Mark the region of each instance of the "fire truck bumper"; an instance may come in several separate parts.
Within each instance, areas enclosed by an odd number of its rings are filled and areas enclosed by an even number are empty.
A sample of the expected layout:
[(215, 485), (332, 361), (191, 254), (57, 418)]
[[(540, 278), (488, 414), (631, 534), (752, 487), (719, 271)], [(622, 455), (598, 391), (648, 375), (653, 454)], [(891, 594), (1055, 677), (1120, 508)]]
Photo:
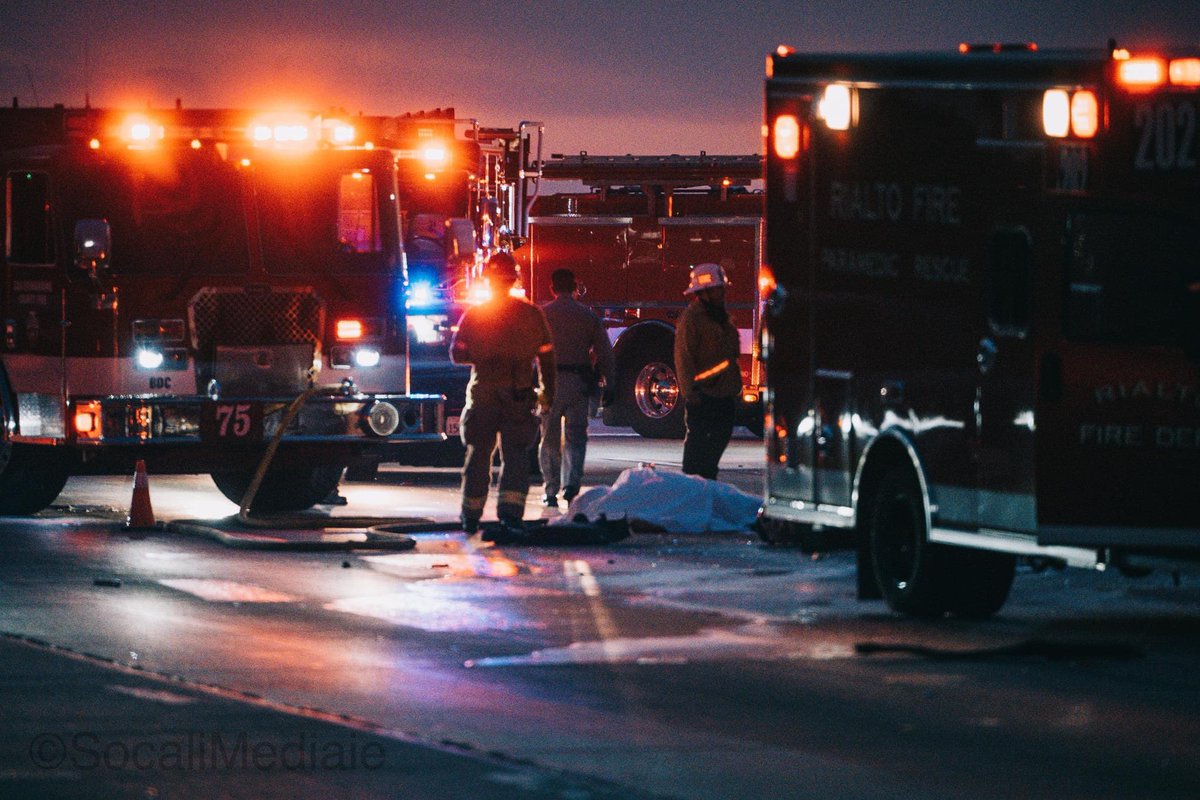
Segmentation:
[(68, 411), (68, 437), (82, 450), (126, 446), (145, 448), (193, 445), (221, 448), (263, 445), (280, 435), (282, 445), (349, 446), (350, 452), (387, 452), (393, 445), (445, 439), (444, 398), (440, 395), (348, 394), (332, 391), (312, 394), (290, 416), (287, 411), (298, 399), (293, 397), (238, 397), (162, 396), (152, 395), (73, 399)]

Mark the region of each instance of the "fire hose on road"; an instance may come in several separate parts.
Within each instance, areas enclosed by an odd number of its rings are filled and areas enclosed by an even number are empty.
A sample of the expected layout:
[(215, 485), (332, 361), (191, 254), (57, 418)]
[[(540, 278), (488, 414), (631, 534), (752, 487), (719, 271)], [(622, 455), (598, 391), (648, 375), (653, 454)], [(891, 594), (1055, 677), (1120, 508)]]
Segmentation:
[[(310, 514), (276, 514), (253, 516), (251, 511), (255, 497), (270, 467), (286, 430), (309, 399), (314, 395), (337, 391), (337, 387), (318, 387), (314, 386), (297, 396), (288, 406), (258, 465), (255, 473), (241, 501), (238, 515), (223, 525), (209, 521), (187, 520), (166, 523), (167, 530), (212, 538), (230, 547), (283, 550), (412, 549), (417, 542), (405, 534), (454, 530), (460, 526), (456, 519), (439, 520), (430, 518), (314, 515)], [(330, 528), (363, 530), (362, 536), (336, 535), (304, 538), (279, 535), (267, 536), (228, 529), (238, 527), (252, 530), (297, 531), (325, 530)]]

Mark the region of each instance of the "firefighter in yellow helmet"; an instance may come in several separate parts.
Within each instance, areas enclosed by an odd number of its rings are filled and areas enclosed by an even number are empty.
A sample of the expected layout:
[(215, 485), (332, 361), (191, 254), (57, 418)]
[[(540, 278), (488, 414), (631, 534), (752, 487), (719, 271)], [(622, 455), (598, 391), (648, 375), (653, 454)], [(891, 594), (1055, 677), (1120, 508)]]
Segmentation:
[[(556, 372), (551, 334), (541, 308), (523, 299), (511, 296), (510, 291), (518, 277), (516, 260), (507, 252), (498, 252), (489, 259), (483, 272), (491, 291), (491, 299), (467, 310), (460, 320), (450, 348), (452, 362), (473, 366), (459, 432), (467, 451), (462, 476), (461, 520), (464, 532), (476, 532), (488, 494), (493, 453), (499, 443), (501, 462), (497, 515), (503, 523), (520, 525), (529, 487), (529, 462), (527, 453), (536, 437), (539, 425), (538, 411), (545, 412), (554, 399)], [(533, 362), (537, 360), (540, 386), (535, 386)]]
[(740, 352), (739, 335), (725, 308), (725, 293), (728, 282), (723, 267), (712, 263), (702, 263), (693, 267), (685, 294), (692, 295), (692, 301), (681, 315), (676, 332), (674, 352), (675, 364), (685, 408), (686, 431), (681, 471), (716, 480), (719, 461), (732, 435), (738, 397), (742, 388), (738, 359)]

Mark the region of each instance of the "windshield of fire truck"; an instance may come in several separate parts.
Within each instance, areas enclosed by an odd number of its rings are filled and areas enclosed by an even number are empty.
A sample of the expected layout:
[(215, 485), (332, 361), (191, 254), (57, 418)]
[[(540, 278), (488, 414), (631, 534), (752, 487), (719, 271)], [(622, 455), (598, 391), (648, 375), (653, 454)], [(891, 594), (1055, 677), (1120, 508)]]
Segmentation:
[(1066, 315), (1066, 334), (1076, 340), (1155, 345), (1188, 345), (1196, 340), (1200, 294), (1200, 241), (1195, 224), (1183, 218), (1145, 211), (1113, 209), (1076, 214), (1068, 221), (1068, 293)]
[(107, 219), (112, 231), (112, 269), (116, 274), (151, 275), (239, 274), (248, 271), (249, 259), (236, 170), (211, 153), (188, 151), (172, 159), (107, 160), (80, 166), (73, 174), (64, 176), (63, 184), (71, 189), (59, 194), (66, 220)]
[(385, 271), (390, 268), (385, 246), (386, 204), (382, 203), (379, 183), (372, 169), (347, 164), (300, 168), (296, 164), (276, 163), (257, 166), (255, 170), (255, 203), (265, 270), (277, 274), (359, 274)]

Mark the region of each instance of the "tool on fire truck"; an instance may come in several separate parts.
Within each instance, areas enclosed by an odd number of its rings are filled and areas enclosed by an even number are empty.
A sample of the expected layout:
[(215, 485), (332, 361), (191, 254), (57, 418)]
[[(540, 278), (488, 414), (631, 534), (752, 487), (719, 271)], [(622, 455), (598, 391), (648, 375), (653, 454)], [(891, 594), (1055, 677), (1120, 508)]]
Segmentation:
[(1195, 287), (1200, 280), (1200, 135), (1200, 53), (1192, 46), (1140, 53), (1115, 47), (1059, 52), (1022, 47), (964, 45), (957, 54), (804, 54), (782, 47), (768, 58), (766, 85), (766, 259), (772, 279), (761, 350), (767, 366), (766, 502), (760, 529), (771, 542), (842, 532), (857, 551), (859, 591), (907, 614), (986, 616), (1002, 607), (1013, 581), (1016, 557), (1137, 573), (1157, 564), (1193, 566), (1200, 560), (1200, 415)]

